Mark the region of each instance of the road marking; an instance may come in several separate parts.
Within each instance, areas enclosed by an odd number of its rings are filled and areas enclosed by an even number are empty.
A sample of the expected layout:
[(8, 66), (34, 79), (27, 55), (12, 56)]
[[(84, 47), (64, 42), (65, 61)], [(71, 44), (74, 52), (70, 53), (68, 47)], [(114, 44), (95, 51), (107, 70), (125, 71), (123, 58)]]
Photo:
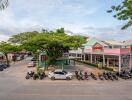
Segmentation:
[[(13, 93), (14, 96), (14, 94), (17, 95), (32, 96), (62, 96), (60, 97), (67, 96), (74, 96), (78, 97), (83, 96), (113, 96), (113, 94), (104, 94), (106, 95), (98, 93), (88, 94), (47, 94), (33, 93)], [(126, 95), (122, 94), (124, 95), (120, 94), (122, 95), (119, 94), (119, 96), (128, 96), (130, 97), (131, 96), (132, 98), (131, 94), (124, 94)], [(114, 95), (118, 96), (117, 94)]]

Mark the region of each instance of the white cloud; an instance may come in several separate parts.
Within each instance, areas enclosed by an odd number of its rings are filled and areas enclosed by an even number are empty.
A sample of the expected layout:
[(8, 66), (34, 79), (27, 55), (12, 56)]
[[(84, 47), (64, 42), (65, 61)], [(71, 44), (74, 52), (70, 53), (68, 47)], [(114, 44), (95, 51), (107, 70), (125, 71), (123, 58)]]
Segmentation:
[(10, 36), (0, 34), (0, 42), (3, 41), (7, 41), (9, 37)]
[(0, 23), (0, 34), (4, 34), (9, 35), (16, 33), (17, 33), (21, 32), (26, 31), (31, 29), (32, 31), (34, 27), (35, 29), (39, 27), (40, 27), (40, 26), (39, 22), (36, 21), (29, 18), (25, 19), (17, 20), (14, 14), (10, 9), (6, 9), (5, 11), (1, 12), (0, 13), (0, 20), (1, 18)]
[(131, 31), (132, 27), (129, 28), (125, 30), (121, 30), (121, 25), (117, 26), (113, 26), (105, 27), (84, 27), (84, 31), (86, 32), (83, 32), (87, 35), (94, 37), (96, 37), (102, 39), (117, 40), (121, 40), (132, 39), (131, 35), (132, 37), (132, 32)]
[(99, 9), (100, 11), (100, 1), (98, 0), (10, 0), (10, 4), (8, 8), (0, 13), (0, 39), (7, 39), (10, 35), (15, 34), (21, 32), (28, 31), (41, 30), (42, 27), (47, 27), (51, 29), (60, 28), (58, 27), (63, 27), (67, 30), (72, 32), (76, 34), (80, 34), (97, 37), (103, 39), (121, 39), (119, 40), (125, 39), (129, 39), (132, 34), (130, 27), (129, 29), (124, 31), (120, 30), (120, 26), (118, 26), (100, 27), (96, 26), (96, 23), (92, 23), (93, 25), (90, 24), (86, 21), (85, 23), (85, 19), (82, 18), (85, 16), (89, 16), (96, 13)]

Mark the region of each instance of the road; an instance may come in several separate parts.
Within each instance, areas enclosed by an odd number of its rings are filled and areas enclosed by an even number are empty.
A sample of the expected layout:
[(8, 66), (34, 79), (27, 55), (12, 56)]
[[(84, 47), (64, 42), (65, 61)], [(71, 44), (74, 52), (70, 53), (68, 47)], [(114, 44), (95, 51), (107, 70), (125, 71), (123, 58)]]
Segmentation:
[(0, 100), (132, 100), (132, 80), (128, 80), (110, 81), (99, 81), (101, 80), (93, 81), (95, 80), (81, 81), (75, 80), (75, 79), (70, 81), (62, 80), (58, 80), (52, 81), (48, 79), (42, 80), (25, 80), (25, 74), (27, 69), (26, 68), (26, 64), (30, 61), (26, 60), (25, 61), (21, 61), (14, 64), (9, 68), (2, 72), (0, 72)]

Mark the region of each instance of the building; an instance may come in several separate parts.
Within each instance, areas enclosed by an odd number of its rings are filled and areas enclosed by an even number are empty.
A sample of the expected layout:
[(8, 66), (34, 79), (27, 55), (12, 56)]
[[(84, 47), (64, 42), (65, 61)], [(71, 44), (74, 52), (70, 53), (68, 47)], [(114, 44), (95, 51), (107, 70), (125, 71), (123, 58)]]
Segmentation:
[(88, 61), (92, 63), (93, 63), (97, 64), (102, 63), (103, 66), (105, 66), (113, 68), (114, 70), (118, 70), (120, 73), (121, 69), (132, 68), (132, 41), (131, 43), (129, 42), (130, 43), (125, 42), (109, 41), (103, 41), (95, 38), (91, 38), (87, 40), (86, 44), (84, 44), (82, 48), (78, 48), (77, 50), (73, 50), (69, 51), (69, 55), (75, 57), (81, 57), (81, 60)]
[(3, 53), (1, 51), (0, 53), (0, 62), (4, 61), (5, 57)]
[[(39, 54), (38, 66), (40, 67), (44, 67), (48, 66), (48, 57), (46, 52), (45, 51), (41, 51)], [(68, 53), (63, 53), (62, 57), (57, 58), (55, 62), (54, 66), (58, 66), (69, 65), (70, 62), (68, 57)]]

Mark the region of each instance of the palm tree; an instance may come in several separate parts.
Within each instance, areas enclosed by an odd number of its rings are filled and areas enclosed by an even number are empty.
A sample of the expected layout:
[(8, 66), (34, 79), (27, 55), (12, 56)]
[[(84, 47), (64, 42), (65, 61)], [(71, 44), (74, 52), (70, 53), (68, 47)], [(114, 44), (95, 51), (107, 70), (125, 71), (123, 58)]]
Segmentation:
[(1, 10), (5, 9), (8, 5), (9, 4), (9, 0), (0, 0), (0, 10)]

